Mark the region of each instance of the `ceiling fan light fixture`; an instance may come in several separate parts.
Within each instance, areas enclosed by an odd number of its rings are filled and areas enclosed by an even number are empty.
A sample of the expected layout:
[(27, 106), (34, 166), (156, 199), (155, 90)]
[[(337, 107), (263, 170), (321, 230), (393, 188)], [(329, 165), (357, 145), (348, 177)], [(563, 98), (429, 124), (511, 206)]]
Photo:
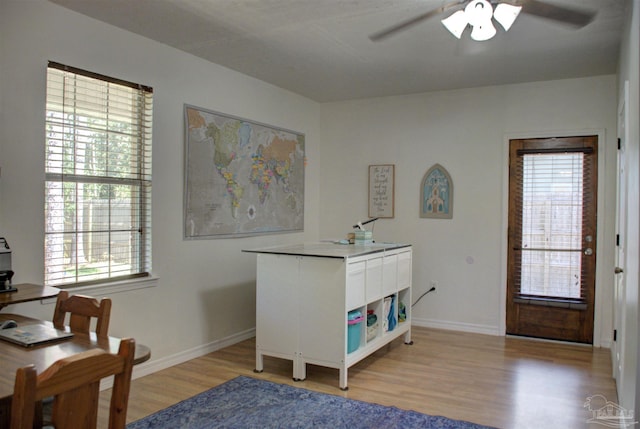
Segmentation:
[(505, 3), (501, 3), (496, 6), (493, 16), (501, 25), (505, 31), (508, 31), (516, 19), (520, 12), (523, 6), (515, 6)]
[(493, 9), (490, 3), (486, 0), (473, 0), (465, 7), (464, 12), (469, 24), (473, 26), (480, 25), (490, 22), (493, 14)]
[(464, 12), (469, 24), (472, 26), (471, 39), (478, 41), (485, 41), (491, 39), (496, 33), (496, 29), (492, 23), (493, 9), (490, 3), (486, 0), (472, 0), (465, 8)]
[(491, 21), (487, 21), (487, 22), (473, 26), (473, 28), (470, 36), (473, 40), (478, 41), (485, 41), (490, 39), (494, 37), (497, 32)]
[(468, 24), (468, 21), (465, 12), (461, 10), (459, 10), (447, 18), (440, 21), (445, 27), (450, 32), (457, 38), (460, 39), (463, 32)]

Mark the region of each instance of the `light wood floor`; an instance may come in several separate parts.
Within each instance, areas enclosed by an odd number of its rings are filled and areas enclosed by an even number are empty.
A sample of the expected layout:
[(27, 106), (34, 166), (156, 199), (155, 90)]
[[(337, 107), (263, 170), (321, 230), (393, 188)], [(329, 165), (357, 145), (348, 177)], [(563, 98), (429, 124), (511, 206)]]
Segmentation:
[[(412, 331), (413, 346), (405, 345), (400, 338), (349, 369), (348, 391), (341, 391), (338, 386), (338, 370), (308, 365), (306, 381), (293, 382), (291, 361), (265, 357), (264, 372), (259, 374), (253, 372), (255, 364), (255, 343), (252, 339), (133, 381), (128, 412), (128, 422), (133, 421), (241, 375), (263, 379), (340, 396), (413, 410), (432, 415), (440, 415), (501, 428), (603, 428), (596, 424), (586, 424), (592, 415), (583, 405), (589, 396), (599, 394), (617, 403), (609, 349), (594, 349), (588, 346), (547, 342), (522, 338), (500, 337), (415, 327)], [(103, 415), (109, 390), (102, 393), (100, 427), (106, 427)]]

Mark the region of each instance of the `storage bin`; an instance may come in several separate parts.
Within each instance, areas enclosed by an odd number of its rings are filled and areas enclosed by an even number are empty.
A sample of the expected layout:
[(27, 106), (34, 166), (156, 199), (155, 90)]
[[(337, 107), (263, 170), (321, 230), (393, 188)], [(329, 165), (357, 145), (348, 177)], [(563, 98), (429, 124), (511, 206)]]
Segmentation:
[(366, 341), (369, 342), (375, 338), (377, 334), (378, 328), (378, 323), (377, 316), (373, 309), (367, 309), (367, 330)]
[(360, 343), (361, 329), (361, 324), (364, 319), (361, 312), (357, 310), (355, 310), (348, 313), (347, 348), (347, 353), (351, 353), (359, 348)]
[(372, 232), (373, 231), (360, 230), (359, 231), (355, 231), (355, 244), (358, 245), (369, 245), (373, 243)]
[(369, 326), (367, 326), (367, 342), (369, 342), (376, 338), (377, 334), (378, 326), (378, 322), (376, 321), (375, 323)]

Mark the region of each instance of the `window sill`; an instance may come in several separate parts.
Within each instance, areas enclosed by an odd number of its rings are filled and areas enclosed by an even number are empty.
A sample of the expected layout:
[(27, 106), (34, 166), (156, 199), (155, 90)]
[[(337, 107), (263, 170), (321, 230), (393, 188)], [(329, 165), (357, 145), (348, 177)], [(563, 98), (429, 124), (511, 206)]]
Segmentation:
[[(66, 289), (71, 294), (81, 294), (93, 296), (97, 298), (107, 295), (149, 288), (157, 286), (159, 278), (152, 275), (147, 277), (142, 277), (114, 282), (75, 287)], [(41, 304), (48, 304), (57, 302), (55, 298), (50, 298), (52, 299), (41, 300)]]
[(586, 310), (587, 308), (586, 303), (578, 301), (570, 300), (547, 298), (521, 296), (513, 299), (513, 302), (519, 304), (524, 304), (544, 306), (551, 307), (571, 309), (578, 310)]

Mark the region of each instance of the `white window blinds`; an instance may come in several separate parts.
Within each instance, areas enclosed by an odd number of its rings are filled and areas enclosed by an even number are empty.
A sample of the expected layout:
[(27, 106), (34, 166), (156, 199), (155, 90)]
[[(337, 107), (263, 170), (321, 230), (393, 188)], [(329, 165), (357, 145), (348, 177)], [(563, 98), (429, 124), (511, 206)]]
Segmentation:
[(50, 62), (47, 74), (46, 122), (45, 251), (45, 285), (60, 286), (110, 281), (149, 274), (151, 267), (151, 161), (152, 89), (142, 86)]
[(516, 177), (519, 182), (520, 193), (517, 197), (522, 213), (519, 235), (521, 256), (516, 262), (516, 268), (520, 270), (520, 276), (517, 280), (519, 296), (532, 296), (581, 300), (584, 296), (582, 257), (583, 227), (584, 218), (583, 207), (593, 197), (584, 189), (590, 189), (589, 179), (592, 173), (584, 169), (589, 164), (584, 161), (589, 151), (580, 150), (566, 153), (531, 153), (521, 152)]

